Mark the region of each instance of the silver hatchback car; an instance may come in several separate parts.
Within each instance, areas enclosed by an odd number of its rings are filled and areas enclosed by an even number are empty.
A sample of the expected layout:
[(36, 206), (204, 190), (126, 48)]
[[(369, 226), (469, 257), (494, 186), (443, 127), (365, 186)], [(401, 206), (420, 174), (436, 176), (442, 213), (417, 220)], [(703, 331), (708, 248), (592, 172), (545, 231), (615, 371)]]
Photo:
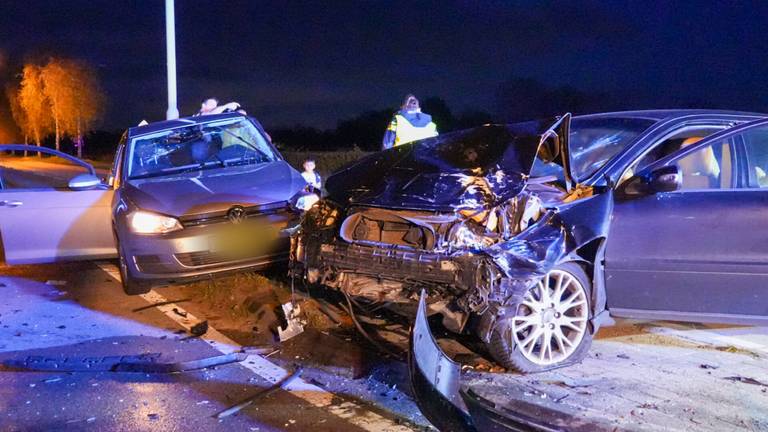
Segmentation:
[(0, 150), (39, 150), (69, 161), (71, 173), (62, 178), (63, 169), (26, 169), (27, 159), (4, 157), (0, 164), (0, 242), (6, 263), (15, 264), (118, 257), (124, 290), (129, 294), (144, 294), (154, 285), (202, 278), (212, 274), (262, 267), (287, 258), (289, 240), (288, 229), (297, 224), (305, 198), (306, 183), (299, 173), (285, 162), (257, 121), (239, 114), (224, 114), (165, 121), (129, 129), (121, 139), (109, 178), (102, 183), (88, 163), (53, 150), (24, 146), (0, 146)]

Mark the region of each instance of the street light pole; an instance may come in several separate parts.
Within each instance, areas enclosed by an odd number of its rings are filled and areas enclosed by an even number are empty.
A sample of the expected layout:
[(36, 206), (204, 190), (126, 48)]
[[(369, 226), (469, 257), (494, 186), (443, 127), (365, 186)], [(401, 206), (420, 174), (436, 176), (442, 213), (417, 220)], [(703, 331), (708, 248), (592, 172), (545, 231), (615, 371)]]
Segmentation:
[(167, 62), (168, 107), (166, 115), (167, 120), (176, 119), (180, 116), (177, 106), (176, 64), (175, 35), (175, 21), (174, 0), (165, 0), (166, 30)]

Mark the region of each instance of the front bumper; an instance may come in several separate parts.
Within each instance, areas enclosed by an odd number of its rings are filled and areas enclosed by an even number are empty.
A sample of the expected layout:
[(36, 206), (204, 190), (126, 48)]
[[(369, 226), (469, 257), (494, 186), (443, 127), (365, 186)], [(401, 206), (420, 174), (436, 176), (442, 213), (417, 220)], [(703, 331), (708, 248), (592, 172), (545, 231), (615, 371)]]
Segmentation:
[(140, 280), (177, 282), (203, 278), (209, 275), (262, 268), (273, 263), (287, 260), (290, 244), (290, 237), (287, 229), (298, 224), (298, 217), (294, 215), (287, 215), (282, 218), (270, 220), (269, 225), (273, 234), (253, 236), (246, 235), (245, 242), (251, 242), (256, 246), (253, 253), (234, 255), (218, 251), (212, 247), (220, 232), (219, 227), (203, 226), (194, 226), (164, 235), (139, 235), (124, 231), (119, 237), (121, 248), (132, 276)]
[(464, 257), (458, 259), (441, 254), (417, 251), (409, 251), (391, 248), (358, 245), (339, 242), (320, 244), (320, 253), (308, 258), (310, 266), (333, 268), (354, 273), (405, 281), (414, 281), (466, 287), (474, 281), (474, 272), (470, 270), (472, 258)]

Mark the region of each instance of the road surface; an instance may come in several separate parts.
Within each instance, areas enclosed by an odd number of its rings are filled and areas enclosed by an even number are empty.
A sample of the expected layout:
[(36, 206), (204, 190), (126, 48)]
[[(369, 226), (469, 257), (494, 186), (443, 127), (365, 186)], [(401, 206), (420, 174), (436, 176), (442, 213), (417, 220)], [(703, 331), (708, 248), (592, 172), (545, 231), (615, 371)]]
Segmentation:
[[(254, 342), (253, 335), (216, 316), (240, 302), (237, 298), (229, 306), (206, 303), (211, 294), (197, 286), (160, 288), (142, 296), (129, 297), (122, 294), (114, 262), (98, 262), (0, 268), (0, 360), (5, 366), (0, 374), (0, 430), (307, 430), (394, 431), (427, 429), (428, 425), (409, 396), (403, 362), (387, 359), (363, 340), (342, 335), (337, 338), (326, 328), (274, 346), (282, 351), (269, 357), (250, 353), (245, 361), (199, 370), (171, 374), (111, 372), (103, 370), (122, 356), (153, 356), (155, 362), (170, 363), (211, 358), (234, 352)], [(467, 381), (507, 403), (515, 400), (544, 401), (600, 419), (620, 430), (767, 430), (768, 394), (761, 384), (768, 380), (768, 332), (767, 328), (636, 322), (628, 321), (602, 331), (587, 359), (579, 366), (531, 376), (477, 373), (492, 366), (487, 361), (451, 340), (440, 340), (447, 352), (476, 368), (467, 372)], [(303, 367), (302, 380), (258, 400), (238, 413), (218, 420), (213, 416), (274, 383), (296, 367)], [(407, 328), (390, 324), (392, 344), (404, 348)], [(205, 319), (211, 326), (202, 338), (190, 337), (190, 327)], [(42, 365), (58, 364), (56, 370), (36, 371)], [(257, 337), (268, 332), (265, 328), (253, 328)], [(152, 306), (172, 299), (179, 303)], [(189, 300), (197, 292), (201, 301)], [(273, 276), (275, 286), (283, 282)]]

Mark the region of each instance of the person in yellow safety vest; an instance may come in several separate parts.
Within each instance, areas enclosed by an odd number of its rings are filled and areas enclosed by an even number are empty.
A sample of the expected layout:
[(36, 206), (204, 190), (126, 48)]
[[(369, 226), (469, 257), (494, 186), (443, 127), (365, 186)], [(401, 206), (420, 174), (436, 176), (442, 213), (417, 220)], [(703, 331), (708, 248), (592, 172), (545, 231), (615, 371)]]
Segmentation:
[(430, 115), (422, 112), (420, 108), (418, 99), (413, 95), (409, 94), (405, 98), (400, 110), (395, 113), (385, 133), (382, 144), (384, 150), (407, 143), (427, 138), (433, 137), (438, 135), (437, 128)]

